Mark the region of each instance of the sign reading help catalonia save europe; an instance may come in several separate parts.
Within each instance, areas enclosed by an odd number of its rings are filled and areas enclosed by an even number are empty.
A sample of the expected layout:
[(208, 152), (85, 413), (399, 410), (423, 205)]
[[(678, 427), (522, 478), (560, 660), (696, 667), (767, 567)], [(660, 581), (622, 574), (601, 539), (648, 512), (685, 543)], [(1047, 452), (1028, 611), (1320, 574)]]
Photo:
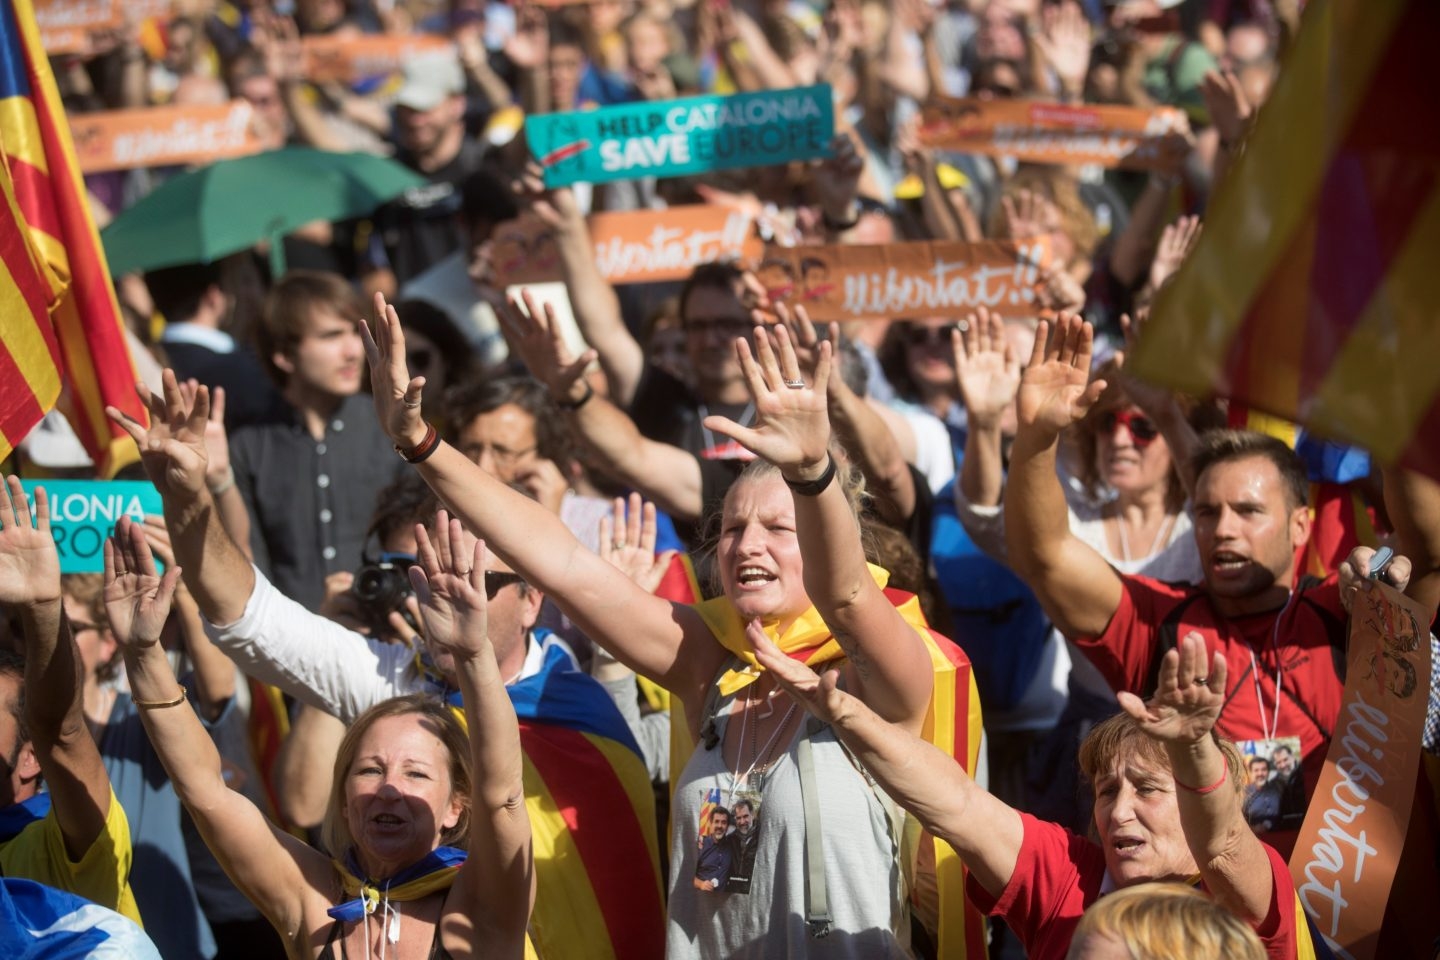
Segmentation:
[(544, 169), (545, 184), (552, 187), (581, 182), (595, 183), (653, 176), (674, 177), (720, 169), (761, 166), (829, 156), (834, 127), (833, 98), (828, 84), (774, 91), (626, 104), (587, 111), (527, 117), (525, 131), (532, 151)]

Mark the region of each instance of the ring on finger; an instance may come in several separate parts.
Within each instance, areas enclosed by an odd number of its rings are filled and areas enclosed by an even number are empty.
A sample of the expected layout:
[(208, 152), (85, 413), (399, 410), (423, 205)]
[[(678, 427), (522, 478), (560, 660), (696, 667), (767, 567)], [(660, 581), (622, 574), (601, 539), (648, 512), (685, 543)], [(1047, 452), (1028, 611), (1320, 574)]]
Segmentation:
[(1193, 681), (1193, 685), (1204, 686), (1208, 685), (1209, 679), (1206, 675), (1201, 677), (1195, 677)]
[(793, 379), (786, 378), (781, 381), (787, 388), (794, 389), (804, 389), (806, 385), (804, 380), (799, 378)]

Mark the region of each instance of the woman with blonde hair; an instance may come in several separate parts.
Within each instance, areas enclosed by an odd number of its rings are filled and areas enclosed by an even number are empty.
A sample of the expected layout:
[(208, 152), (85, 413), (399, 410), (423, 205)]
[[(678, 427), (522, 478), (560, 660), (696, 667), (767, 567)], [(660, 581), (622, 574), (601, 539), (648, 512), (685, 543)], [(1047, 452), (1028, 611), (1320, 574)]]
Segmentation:
[(136, 708), (180, 798), (227, 875), (279, 931), (291, 959), (342, 960), (347, 957), (393, 957), (403, 960), (523, 956), (534, 887), (533, 857), (524, 800), (518, 727), (488, 636), (483, 547), (440, 512), (434, 542), (418, 525), (419, 563), (410, 569), (430, 639), (453, 653), (469, 738), (448, 705), (416, 695), (384, 701), (362, 714), (348, 730), (338, 754), (323, 835), (333, 859), (269, 823), (250, 800), (226, 786), (219, 756), (157, 642), (180, 575), (178, 565), (159, 576), (141, 528), (123, 517), (105, 547), (105, 604), (114, 635), (122, 647)]
[(1264, 948), (1254, 931), (1197, 889), (1182, 884), (1153, 882), (1140, 884), (1108, 894), (1085, 912), (1076, 931), (1066, 960), (1265, 960)]

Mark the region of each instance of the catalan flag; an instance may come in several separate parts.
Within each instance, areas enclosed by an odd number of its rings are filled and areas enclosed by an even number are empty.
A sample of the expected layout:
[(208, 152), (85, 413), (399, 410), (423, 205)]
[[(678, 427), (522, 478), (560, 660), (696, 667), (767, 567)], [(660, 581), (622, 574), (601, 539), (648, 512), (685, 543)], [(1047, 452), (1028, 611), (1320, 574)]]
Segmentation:
[[(539, 673), (506, 687), (519, 720), (526, 807), (530, 817), (537, 883), (536, 900), (530, 926), (531, 954), (547, 960), (641, 960), (663, 956), (665, 918), (653, 791), (641, 752), (613, 701), (597, 681), (575, 669), (565, 650), (553, 647)], [(463, 710), (457, 692), (449, 698), (463, 725)]]
[(1440, 5), (1430, 0), (1318, 0), (1308, 5), (1296, 40), (1248, 142), (1214, 196), (1203, 237), (1174, 280), (1161, 291), (1135, 360), (1137, 374), (1196, 395), (1219, 394), (1302, 424), (1318, 435), (1366, 447), (1383, 463), (1399, 463), (1440, 477), (1440, 339), (1435, 313), (1440, 284), (1433, 253), (1440, 248), (1440, 128), (1433, 120), (1440, 84), (1430, 64), (1434, 37), (1440, 36)]
[[(28, 310), (5, 314), (4, 358), (0, 358), (0, 452), (6, 452), (25, 432), (24, 419), (55, 404), (61, 383), (68, 392), (71, 424), (102, 475), (108, 476), (139, 457), (132, 440), (105, 418), (104, 407), (110, 403), (144, 422), (145, 413), (133, 389), (136, 379), (102, 249), (87, 204), (86, 194), (56, 86), (40, 42), (31, 0), (0, 0), (0, 146), (14, 199), (7, 188), (7, 208), (0, 220), (0, 245), (11, 277), (0, 281), (30, 292), (22, 298)], [(31, 281), (23, 289), (16, 277), (13, 251), (20, 248), (13, 231), (22, 231), (58, 282), (50, 288), (59, 301), (37, 311), (40, 288)]]
[[(889, 600), (927, 646), (934, 673), (934, 686), (921, 737), (948, 754), (972, 776), (978, 762), (982, 728), (981, 706), (969, 660), (957, 645), (929, 628), (916, 596), (887, 586), (889, 572), (872, 564), (868, 569)], [(928, 926), (938, 927), (937, 956), (942, 960), (984, 960), (987, 954), (984, 918), (964, 895), (966, 869), (950, 846), (922, 830), (912, 820), (905, 829), (905, 867), (917, 916)], [(833, 662), (844, 655), (818, 612), (812, 607), (779, 637), (771, 637), (782, 651), (813, 666)], [(756, 671), (760, 669), (745, 633), (744, 624), (729, 599), (722, 597), (697, 603), (694, 608), (719, 642)], [(678, 778), (694, 749), (676, 700), (672, 708), (671, 747), (672, 782)], [(721, 694), (729, 694), (751, 682), (757, 673), (732, 670), (719, 679)]]

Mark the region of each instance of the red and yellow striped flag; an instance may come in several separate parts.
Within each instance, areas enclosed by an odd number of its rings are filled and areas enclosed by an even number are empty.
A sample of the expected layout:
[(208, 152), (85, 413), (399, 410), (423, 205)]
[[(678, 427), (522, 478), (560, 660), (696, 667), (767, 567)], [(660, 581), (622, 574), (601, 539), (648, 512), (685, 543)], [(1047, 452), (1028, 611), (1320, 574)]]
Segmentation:
[[(58, 302), (37, 311), (35, 296), (25, 297), (27, 309), (4, 314), (4, 358), (0, 358), (0, 416), (0, 453), (6, 454), (33, 424), (23, 425), (25, 419), (54, 405), (60, 382), (69, 393), (69, 421), (103, 477), (139, 458), (133, 441), (105, 418), (104, 406), (111, 403), (145, 423), (145, 413), (134, 391), (136, 375), (122, 331), (121, 321), (106, 262), (90, 212), (58, 92), (39, 38), (31, 0), (0, 0), (0, 148), (14, 196), (0, 225), (6, 250), (17, 248), (14, 231), (21, 232), (57, 280)], [(18, 284), (9, 255), (10, 282)]]
[(1440, 369), (1432, 360), (1440, 349), (1440, 325), (1433, 321), (1440, 298), (1440, 272), (1432, 263), (1440, 242), (1440, 128), (1433, 121), (1440, 84), (1429, 62), (1433, 40), (1440, 32), (1440, 5), (1430, 0), (1318, 0), (1308, 6), (1299, 35), (1246, 147), (1215, 195), (1202, 239), (1175, 278), (1161, 293), (1135, 360), (1137, 374), (1196, 395), (1215, 393), (1240, 400), (1257, 410), (1296, 420), (1316, 434), (1364, 446), (1385, 463), (1399, 462), (1440, 477)]

